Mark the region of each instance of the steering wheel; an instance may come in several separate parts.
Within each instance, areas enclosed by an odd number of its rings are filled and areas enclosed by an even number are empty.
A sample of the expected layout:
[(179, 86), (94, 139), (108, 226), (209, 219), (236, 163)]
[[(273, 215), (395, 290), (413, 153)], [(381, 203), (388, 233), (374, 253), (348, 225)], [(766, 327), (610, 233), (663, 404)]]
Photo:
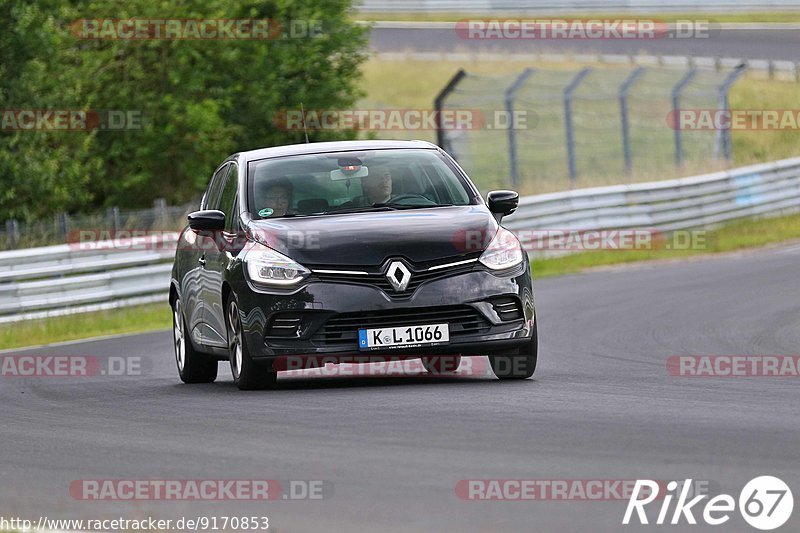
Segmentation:
[(403, 200), (421, 200), (424, 202), (411, 202), (404, 205), (436, 205), (436, 203), (425, 196), (420, 194), (411, 193), (407, 193), (391, 198), (391, 203), (402, 203)]

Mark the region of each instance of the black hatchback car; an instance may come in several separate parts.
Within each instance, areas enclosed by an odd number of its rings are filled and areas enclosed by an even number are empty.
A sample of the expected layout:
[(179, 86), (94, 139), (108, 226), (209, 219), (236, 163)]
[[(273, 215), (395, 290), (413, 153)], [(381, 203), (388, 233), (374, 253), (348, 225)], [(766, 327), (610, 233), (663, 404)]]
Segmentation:
[(466, 174), (448, 154), (431, 143), (416, 141), (349, 141), (285, 146), (232, 154), (212, 176), (199, 210), (189, 215), (189, 225), (180, 235), (169, 296), (174, 318), (174, 346), (180, 378), (187, 383), (214, 382), (219, 360), (229, 360), (235, 382), (241, 390), (267, 388), (275, 384), (278, 371), (341, 362), (420, 358), (429, 373), (455, 372), (463, 356), (488, 355), (492, 370), (498, 378), (529, 378), (535, 371), (538, 347), (534, 300), (528, 256), (513, 233), (500, 226), (500, 220), (517, 209), (518, 195), (510, 191), (491, 191), (486, 203)]

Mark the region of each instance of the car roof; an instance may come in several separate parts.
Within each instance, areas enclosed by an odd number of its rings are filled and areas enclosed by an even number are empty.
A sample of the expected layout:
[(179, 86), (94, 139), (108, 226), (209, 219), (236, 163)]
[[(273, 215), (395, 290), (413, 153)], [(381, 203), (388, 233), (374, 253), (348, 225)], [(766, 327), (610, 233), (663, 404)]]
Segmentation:
[(377, 140), (359, 140), (357, 141), (344, 141), (311, 143), (287, 145), (241, 152), (235, 155), (245, 161), (251, 161), (276, 157), (333, 152), (387, 149), (438, 149), (436, 145), (425, 141)]

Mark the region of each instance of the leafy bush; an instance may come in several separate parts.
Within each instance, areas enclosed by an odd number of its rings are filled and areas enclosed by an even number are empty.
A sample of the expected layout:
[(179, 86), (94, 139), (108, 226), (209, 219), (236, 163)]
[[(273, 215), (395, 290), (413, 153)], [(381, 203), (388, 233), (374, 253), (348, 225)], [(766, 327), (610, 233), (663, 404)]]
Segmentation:
[[(0, 219), (32, 220), (59, 211), (86, 211), (105, 206), (136, 207), (151, 205), (153, 198), (162, 197), (175, 204), (191, 200), (203, 188), (215, 166), (233, 151), (304, 141), (302, 131), (284, 131), (273, 122), (277, 112), (292, 109), (347, 109), (361, 96), (359, 66), (365, 57), (366, 30), (349, 21), (350, 0), (186, 0), (175, 2), (167, 0), (42, 0), (34, 4), (24, 0), (0, 0), (0, 109), (107, 110), (132, 111), (141, 115), (141, 129), (118, 131), (0, 131)], [(323, 31), (307, 37), (278, 37), (270, 40), (84, 39), (70, 29), (75, 20), (94, 19), (268, 19), (279, 22), (285, 31), (293, 21), (312, 22)], [(352, 132), (309, 132), (312, 141), (350, 137)]]

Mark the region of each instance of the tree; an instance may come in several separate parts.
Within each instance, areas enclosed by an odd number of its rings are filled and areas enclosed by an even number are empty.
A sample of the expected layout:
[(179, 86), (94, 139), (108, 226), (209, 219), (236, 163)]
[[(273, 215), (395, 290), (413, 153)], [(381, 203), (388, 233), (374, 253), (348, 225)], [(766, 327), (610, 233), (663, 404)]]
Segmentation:
[[(0, 0), (0, 46), (0, 110), (19, 109), (80, 109), (84, 99), (78, 73), (65, 65), (74, 54), (69, 37), (60, 29), (59, 18), (70, 15), (69, 6), (59, 6), (60, 2), (49, 0), (34, 4), (16, 0)], [(89, 206), (88, 186), (91, 175), (101, 173), (102, 159), (92, 153), (93, 136), (74, 132), (43, 132), (0, 129), (0, 219), (14, 218), (28, 220), (48, 215), (53, 211), (79, 210)]]
[[(3, 10), (12, 14), (0, 23), (0, 57), (4, 75), (0, 81), (0, 109), (38, 108), (110, 110), (141, 116), (141, 127), (122, 131), (62, 132), (4, 132), (0, 134), (0, 205), (4, 218), (35, 218), (56, 210), (86, 210), (113, 205), (124, 207), (148, 206), (156, 196), (177, 204), (197, 197), (217, 164), (230, 152), (302, 141), (303, 131), (284, 131), (272, 120), (284, 109), (339, 109), (351, 107), (358, 97), (359, 65), (364, 58), (365, 30), (348, 20), (349, 0), (246, 0), (234, 3), (217, 0), (131, 0), (121, 3), (114, 0), (49, 1), (32, 8), (23, 0), (0, 0)], [(162, 39), (86, 39), (75, 20), (116, 19), (269, 19), (283, 30), (270, 40)], [(348, 138), (353, 132), (309, 132), (312, 140)], [(315, 31), (299, 36), (309, 26)]]

